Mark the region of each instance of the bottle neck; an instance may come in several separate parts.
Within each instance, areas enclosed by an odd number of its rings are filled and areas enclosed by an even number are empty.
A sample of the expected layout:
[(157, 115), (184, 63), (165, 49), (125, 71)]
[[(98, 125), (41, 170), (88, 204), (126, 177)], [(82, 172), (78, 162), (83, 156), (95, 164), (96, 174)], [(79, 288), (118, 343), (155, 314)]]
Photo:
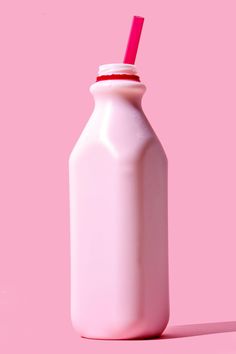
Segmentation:
[(113, 105), (116, 103), (121, 103), (121, 101), (126, 104), (130, 104), (139, 107), (141, 106), (142, 97), (146, 89), (145, 85), (141, 83), (135, 66), (131, 64), (118, 63), (116, 64), (106, 64), (100, 66), (96, 82), (90, 86), (90, 91), (94, 97), (96, 106), (99, 104), (112, 103)]
[(97, 106), (108, 104), (115, 107), (119, 103), (135, 106), (140, 108), (143, 95), (146, 89), (146, 87), (142, 83), (130, 80), (106, 80), (102, 81), (96, 82), (90, 86), (90, 91), (94, 98), (96, 107)]

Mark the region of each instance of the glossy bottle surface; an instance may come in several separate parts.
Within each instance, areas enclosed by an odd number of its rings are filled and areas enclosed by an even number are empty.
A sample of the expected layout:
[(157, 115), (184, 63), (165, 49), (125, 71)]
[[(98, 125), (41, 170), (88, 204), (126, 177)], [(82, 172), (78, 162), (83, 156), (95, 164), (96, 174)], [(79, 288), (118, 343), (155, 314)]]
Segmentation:
[(166, 326), (169, 318), (168, 273), (167, 180), (167, 158), (159, 141), (144, 114), (141, 105), (141, 99), (146, 87), (140, 82), (122, 79), (101, 81), (95, 83), (89, 88), (95, 99), (94, 111), (70, 155), (69, 164), (70, 210), (71, 276), (71, 317), (74, 328), (83, 336), (88, 338), (121, 339), (150, 337), (160, 335)]

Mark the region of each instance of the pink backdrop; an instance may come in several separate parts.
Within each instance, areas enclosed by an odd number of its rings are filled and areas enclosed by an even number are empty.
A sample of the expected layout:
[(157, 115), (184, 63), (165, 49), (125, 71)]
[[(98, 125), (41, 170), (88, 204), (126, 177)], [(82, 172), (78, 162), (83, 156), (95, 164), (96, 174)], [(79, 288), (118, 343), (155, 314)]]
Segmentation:
[[(118, 3), (106, 0), (95, 1), (63, 0), (2, 0), (0, 7), (0, 101), (0, 151), (1, 155), (0, 190), (0, 352), (4, 354), (99, 353), (105, 354), (152, 353), (236, 353), (236, 287), (235, 282), (236, 210), (236, 138), (236, 48), (235, 43), (236, 23), (235, 18), (236, 4), (234, 0), (176, 0), (157, 1), (122, 0)], [(98, 64), (122, 61), (133, 14), (144, 16), (145, 22), (136, 63), (141, 77), (147, 88), (143, 103), (144, 110), (165, 148), (169, 159), (169, 243), (171, 312), (170, 325), (163, 339), (140, 341), (98, 341), (82, 339), (73, 331), (69, 318), (69, 249), (68, 180), (67, 163), (69, 154), (92, 110), (94, 104), (87, 87), (95, 80)]]

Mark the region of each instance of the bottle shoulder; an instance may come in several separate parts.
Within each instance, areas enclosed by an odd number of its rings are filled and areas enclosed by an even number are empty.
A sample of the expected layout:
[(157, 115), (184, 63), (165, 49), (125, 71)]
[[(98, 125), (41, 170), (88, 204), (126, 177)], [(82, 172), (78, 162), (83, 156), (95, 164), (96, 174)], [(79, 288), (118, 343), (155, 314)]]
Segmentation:
[(101, 159), (104, 161), (106, 160), (113, 161), (116, 163), (131, 164), (135, 164), (146, 158), (150, 155), (153, 163), (157, 162), (167, 166), (168, 162), (166, 154), (157, 136), (153, 136), (149, 138), (137, 141), (137, 143), (131, 146), (127, 147), (121, 145), (111, 141), (102, 139), (91, 139), (85, 143), (81, 143), (79, 138), (77, 141), (69, 157), (69, 164), (79, 165), (81, 160), (82, 161), (89, 164), (91, 161), (95, 161)]
[(129, 112), (110, 115), (105, 111), (103, 117), (102, 115), (98, 116), (98, 112), (94, 111), (87, 123), (76, 143), (70, 155), (70, 159), (74, 160), (86, 155), (93, 154), (97, 154), (101, 147), (103, 152), (109, 155), (116, 160), (129, 161), (135, 161), (141, 157), (151, 147), (155, 150), (157, 155), (162, 157), (162, 160), (167, 160), (165, 152), (158, 138), (142, 110), (133, 109)]

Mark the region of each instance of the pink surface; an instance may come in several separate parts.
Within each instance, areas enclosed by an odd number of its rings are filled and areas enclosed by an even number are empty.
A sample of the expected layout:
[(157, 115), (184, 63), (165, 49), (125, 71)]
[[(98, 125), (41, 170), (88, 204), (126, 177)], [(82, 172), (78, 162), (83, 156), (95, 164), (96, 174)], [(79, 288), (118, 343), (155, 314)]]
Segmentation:
[[(1, 218), (0, 227), (0, 352), (32, 354), (51, 353), (100, 353), (105, 354), (126, 353), (236, 353), (236, 329), (235, 240), (236, 228), (235, 207), (236, 193), (235, 140), (236, 92), (235, 1), (226, 0), (172, 1), (124, 1), (117, 3), (103, 0), (96, 2), (42, 0), (28, 1), (8, 0), (0, 4), (1, 49), (0, 81), (1, 91), (0, 118), (1, 173), (0, 196)], [(87, 87), (95, 80), (98, 64), (122, 61), (131, 19), (134, 14), (146, 17), (136, 62), (141, 78), (147, 87), (143, 105), (145, 112), (163, 144), (169, 158), (169, 212), (170, 300), (171, 310), (170, 325), (163, 339), (143, 341), (97, 341), (80, 339), (71, 326), (69, 318), (69, 274), (68, 155), (92, 110), (93, 102)]]

